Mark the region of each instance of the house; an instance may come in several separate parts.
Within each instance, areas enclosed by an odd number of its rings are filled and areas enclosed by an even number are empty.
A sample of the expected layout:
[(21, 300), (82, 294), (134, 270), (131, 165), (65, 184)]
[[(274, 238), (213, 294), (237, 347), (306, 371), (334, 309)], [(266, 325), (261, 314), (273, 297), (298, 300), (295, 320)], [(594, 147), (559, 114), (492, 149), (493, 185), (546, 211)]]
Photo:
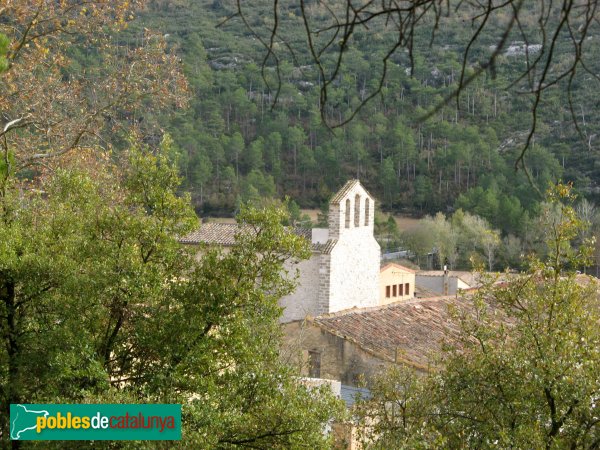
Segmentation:
[[(296, 267), (299, 271), (298, 286), (294, 293), (281, 299), (280, 304), (284, 309), (281, 321), (283, 323), (335, 312), (355, 307), (368, 307), (378, 305), (380, 300), (379, 272), (380, 258), (380, 247), (374, 237), (374, 200), (358, 180), (349, 180), (332, 198), (329, 205), (328, 229), (293, 229), (296, 233), (304, 236), (311, 242), (312, 256), (308, 259), (296, 264), (289, 263), (289, 268)], [(227, 247), (235, 244), (235, 235), (239, 228), (237, 224), (208, 223), (202, 225), (200, 229), (181, 239), (181, 243), (194, 245), (202, 243)]]
[(398, 301), (407, 300), (413, 298), (415, 294), (415, 271), (401, 265), (394, 263), (389, 263), (380, 269), (380, 305), (384, 305)]
[(294, 364), (307, 376), (339, 380), (343, 385), (356, 386), (362, 377), (368, 379), (388, 365), (401, 363), (413, 368), (418, 372), (427, 372), (434, 366), (443, 344), (453, 341), (457, 338), (459, 331), (458, 324), (449, 311), (456, 307), (466, 310), (474, 307), (468, 299), (455, 296), (439, 296), (425, 299), (414, 298), (385, 305), (363, 308), (356, 308), (283, 324), (285, 348), (282, 352), (284, 359)]

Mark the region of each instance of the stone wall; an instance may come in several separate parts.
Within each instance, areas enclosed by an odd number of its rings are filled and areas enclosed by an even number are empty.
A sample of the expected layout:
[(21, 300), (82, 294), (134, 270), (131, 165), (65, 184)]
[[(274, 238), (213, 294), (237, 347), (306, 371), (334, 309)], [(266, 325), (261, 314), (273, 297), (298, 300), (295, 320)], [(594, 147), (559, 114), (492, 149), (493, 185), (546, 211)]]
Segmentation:
[(363, 375), (367, 380), (391, 363), (381, 359), (363, 350), (353, 343), (323, 330), (309, 322), (296, 321), (283, 325), (284, 341), (282, 351), (282, 359), (300, 370), (304, 376), (308, 376), (308, 365), (307, 352), (316, 352), (320, 354), (320, 377), (330, 379), (337, 380), (346, 385), (357, 386), (359, 379)]
[(340, 220), (340, 205), (332, 203), (330, 203), (329, 208), (328, 216), (329, 238), (332, 239), (338, 239), (342, 228), (345, 225)]
[(320, 252), (315, 252), (309, 262), (301, 263), (298, 267), (301, 273), (298, 287), (295, 293), (283, 299), (280, 303), (285, 309), (282, 322), (304, 319), (308, 315), (314, 316), (356, 307), (366, 307), (379, 305), (379, 282), (380, 248), (373, 235), (375, 202), (357, 180), (347, 182), (330, 203), (329, 210), (329, 230), (312, 230), (312, 244), (321, 244)]
[(279, 303), (284, 309), (280, 322), (289, 322), (295, 320), (302, 320), (308, 315), (317, 315), (320, 311), (318, 306), (320, 254), (314, 253), (310, 259), (301, 261), (300, 263), (293, 265), (287, 261), (285, 266), (291, 275), (295, 274), (295, 269), (299, 269), (298, 285), (292, 294), (281, 299)]
[(320, 258), (319, 273), (318, 296), (318, 302), (315, 316), (316, 315), (327, 313), (329, 310), (331, 283), (331, 254), (322, 254)]

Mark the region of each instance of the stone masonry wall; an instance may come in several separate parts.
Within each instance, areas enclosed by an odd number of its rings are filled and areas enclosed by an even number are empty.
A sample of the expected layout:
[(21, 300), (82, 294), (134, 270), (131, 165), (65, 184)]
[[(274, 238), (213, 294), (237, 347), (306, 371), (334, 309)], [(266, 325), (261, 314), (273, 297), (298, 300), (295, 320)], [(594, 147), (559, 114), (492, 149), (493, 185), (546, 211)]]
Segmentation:
[(341, 227), (345, 226), (342, 220), (340, 220), (343, 215), (340, 210), (340, 205), (332, 203), (329, 206), (328, 218), (329, 236), (330, 239), (337, 239), (339, 238)]
[(320, 258), (319, 271), (318, 296), (318, 301), (316, 310), (318, 314), (324, 314), (329, 312), (329, 311), (331, 280), (330, 274), (331, 270), (331, 254), (322, 254)]
[(304, 322), (293, 322), (283, 325), (284, 336), (282, 352), (282, 359), (299, 369), (302, 375), (308, 375), (308, 362), (306, 358), (306, 352), (311, 351), (320, 353), (320, 378), (338, 380), (347, 385), (356, 386), (361, 375), (369, 379), (384, 368), (390, 363), (363, 350), (353, 343), (332, 334), (310, 323)]

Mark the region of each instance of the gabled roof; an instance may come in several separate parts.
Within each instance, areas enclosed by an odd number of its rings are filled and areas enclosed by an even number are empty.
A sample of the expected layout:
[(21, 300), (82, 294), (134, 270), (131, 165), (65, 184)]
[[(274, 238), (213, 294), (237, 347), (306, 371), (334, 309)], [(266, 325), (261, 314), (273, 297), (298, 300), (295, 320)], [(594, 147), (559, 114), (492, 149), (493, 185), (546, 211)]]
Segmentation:
[(395, 268), (403, 271), (406, 272), (414, 274), (418, 272), (414, 270), (396, 263), (389, 263), (379, 269), (381, 273), (389, 268)]
[(373, 198), (360, 182), (357, 178), (346, 182), (342, 187), (334, 196), (330, 201), (330, 203), (340, 203), (353, 188), (357, 185), (359, 185), (372, 200)]
[(203, 243), (230, 246), (235, 243), (235, 234), (241, 231), (241, 227), (235, 223), (203, 223), (200, 228), (183, 237), (179, 241), (185, 244), (198, 244)]
[[(404, 363), (421, 370), (428, 370), (436, 365), (435, 356), (440, 353), (443, 343), (457, 343), (460, 332), (459, 320), (451, 312), (452, 310), (469, 315), (475, 315), (474, 304), (468, 296), (441, 296), (429, 298), (413, 299), (382, 306), (347, 310), (307, 319), (307, 320), (324, 331), (353, 343), (365, 351), (385, 361)], [(487, 304), (490, 316), (500, 323), (508, 325), (514, 324), (515, 318), (509, 317), (490, 300)], [(580, 275), (575, 279), (583, 286), (593, 285), (600, 299), (600, 281), (592, 277)]]
[[(225, 246), (231, 246), (235, 244), (235, 235), (241, 232), (255, 233), (254, 227), (243, 225), (235, 223), (225, 223), (211, 222), (202, 224), (200, 228), (179, 239), (179, 243), (196, 245), (204, 243), (204, 244)], [(297, 236), (301, 236), (311, 242), (311, 228), (296, 227), (291, 229)], [(311, 244), (313, 250), (320, 251), (318, 247), (324, 244)]]
[(458, 305), (463, 309), (473, 308), (469, 301), (455, 296), (446, 296), (423, 299), (413, 299), (388, 305), (361, 309), (349, 310), (327, 315), (317, 316), (311, 320), (315, 325), (332, 334), (354, 343), (364, 350), (384, 360), (403, 362), (422, 370), (428, 370), (430, 366), (430, 357), (435, 355), (441, 348), (443, 342), (453, 341), (458, 335), (459, 330), (458, 325), (452, 318), (449, 311), (449, 305)]

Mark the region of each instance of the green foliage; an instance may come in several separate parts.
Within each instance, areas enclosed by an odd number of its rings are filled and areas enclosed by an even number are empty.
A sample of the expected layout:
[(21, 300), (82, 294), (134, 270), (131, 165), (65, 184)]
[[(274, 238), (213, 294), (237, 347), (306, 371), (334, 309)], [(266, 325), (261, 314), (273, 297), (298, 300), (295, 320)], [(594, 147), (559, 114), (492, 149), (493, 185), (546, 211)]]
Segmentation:
[(587, 264), (589, 244), (578, 245), (576, 240), (584, 223), (576, 215), (572, 203), (574, 197), (569, 186), (560, 185), (550, 191), (548, 198), (551, 210), (547, 233), (549, 253), (547, 261), (531, 258), (528, 273), (498, 285), (491, 280), (472, 296), (463, 298), (456, 309), (453, 316), (460, 329), (458, 339), (445, 348), (439, 359), (439, 370), (421, 378), (408, 376), (408, 370), (395, 368), (375, 380), (372, 399), (360, 403), (358, 411), (366, 426), (365, 439), (375, 448), (595, 448), (600, 438), (598, 393), (599, 389), (600, 343), (598, 286), (595, 279), (575, 274), (575, 269)]
[(5, 57), (8, 52), (9, 47), (10, 43), (9, 39), (4, 35), (0, 33), (0, 74), (6, 70), (8, 69), (8, 62), (6, 58)]
[(485, 261), (488, 270), (494, 271), (497, 251), (501, 244), (500, 233), (492, 228), (486, 220), (478, 216), (472, 215), (459, 209), (452, 216), (447, 218), (443, 213), (437, 213), (434, 217), (428, 216), (421, 220), (418, 227), (404, 233), (403, 238), (405, 244), (417, 258), (417, 264), (428, 262), (426, 258), (432, 254), (436, 256), (437, 268), (441, 269), (446, 264), (450, 270), (461, 268), (470, 269), (478, 267)]
[[(161, 119), (165, 129), (170, 131), (179, 147), (187, 149), (192, 162), (194, 153), (210, 159), (214, 170), (205, 172), (201, 195), (192, 169), (184, 172), (195, 205), (208, 213), (233, 210), (236, 197), (257, 199), (265, 195), (289, 195), (303, 207), (319, 207), (346, 179), (359, 177), (388, 212), (431, 214), (454, 207), (481, 216), (506, 237), (509, 233), (524, 239), (524, 213), (534, 218), (541, 198), (523, 173), (512, 168), (530, 122), (531, 103), (505, 90), (508, 79), (523, 68), (524, 56), (500, 56), (495, 77), (484, 75), (465, 90), (458, 103), (449, 103), (426, 121), (415, 121), (456, 87), (462, 54), (472, 30), (462, 26), (462, 18), (447, 18), (436, 32), (445, 47), (429, 46), (431, 29), (425, 26), (415, 38), (414, 76), (406, 74), (411, 62), (406, 54), (393, 54), (382, 96), (372, 99), (346, 128), (332, 132), (321, 123), (318, 109), (320, 76), (308, 57), (297, 6), (281, 3), (280, 30), (295, 49), (295, 61), (279, 60), (282, 85), (277, 104), (272, 110), (276, 72), (269, 58), (263, 72), (270, 84), (266, 86), (260, 73), (265, 51), (258, 41), (249, 39), (245, 25), (233, 19), (217, 29), (214, 25), (235, 11), (230, 4), (184, 0), (176, 7), (164, 1), (152, 2), (149, 9), (140, 16), (141, 23), (132, 25), (131, 32), (142, 27), (162, 29), (182, 55), (193, 91), (190, 111)], [(562, 176), (575, 182), (578, 189), (592, 197), (591, 182), (599, 174), (595, 153), (572, 131), (563, 126), (570, 114), (564, 89), (548, 92), (549, 101), (538, 120), (535, 141), (526, 159), (534, 185), (542, 189)], [(363, 39), (357, 32), (344, 55), (345, 64), (329, 93), (325, 117), (333, 122), (346, 115), (376, 83), (383, 50), (393, 38), (382, 23), (382, 32)], [(598, 134), (593, 103), (585, 91), (591, 81), (577, 85), (576, 101), (586, 118), (585, 136)], [(247, 13), (254, 30), (265, 30), (264, 18), (272, 14), (272, 2), (258, 1)], [(311, 23), (316, 29), (328, 14), (323, 5), (311, 4)], [(272, 176), (275, 189), (261, 190), (256, 184), (258, 171), (265, 177)], [(237, 183), (223, 183), (223, 173), (233, 168)], [(223, 158), (206, 137), (220, 141), (225, 153)], [(568, 60), (569, 54), (560, 49), (556, 54), (560, 60)], [(322, 54), (323, 62), (333, 61), (334, 54)], [(476, 60), (467, 62), (469, 74), (477, 64)], [(485, 48), (472, 49), (474, 55), (489, 51)]]
[(0, 200), (0, 315), (3, 344), (0, 351), (0, 391), (2, 436), (8, 436), (8, 404), (17, 402), (60, 403), (112, 402), (183, 403), (184, 446), (197, 448), (234, 447), (242, 444), (273, 448), (318, 448), (328, 445), (322, 427), (332, 418), (341, 415), (341, 406), (329, 392), (310, 390), (299, 383), (297, 375), (279, 361), (279, 297), (290, 293), (295, 285), (295, 273), (284, 270), (284, 261), (304, 259), (310, 254), (305, 241), (282, 227), (285, 211), (272, 208), (259, 209), (243, 208), (237, 219), (243, 224), (235, 245), (226, 253), (206, 247), (198, 258), (196, 248), (183, 246), (176, 240), (198, 226), (188, 196), (176, 196), (179, 180), (168, 138), (156, 153), (133, 141), (117, 162), (91, 161), (69, 165), (40, 180), (40, 189), (22, 191), (16, 179), (10, 178)]

